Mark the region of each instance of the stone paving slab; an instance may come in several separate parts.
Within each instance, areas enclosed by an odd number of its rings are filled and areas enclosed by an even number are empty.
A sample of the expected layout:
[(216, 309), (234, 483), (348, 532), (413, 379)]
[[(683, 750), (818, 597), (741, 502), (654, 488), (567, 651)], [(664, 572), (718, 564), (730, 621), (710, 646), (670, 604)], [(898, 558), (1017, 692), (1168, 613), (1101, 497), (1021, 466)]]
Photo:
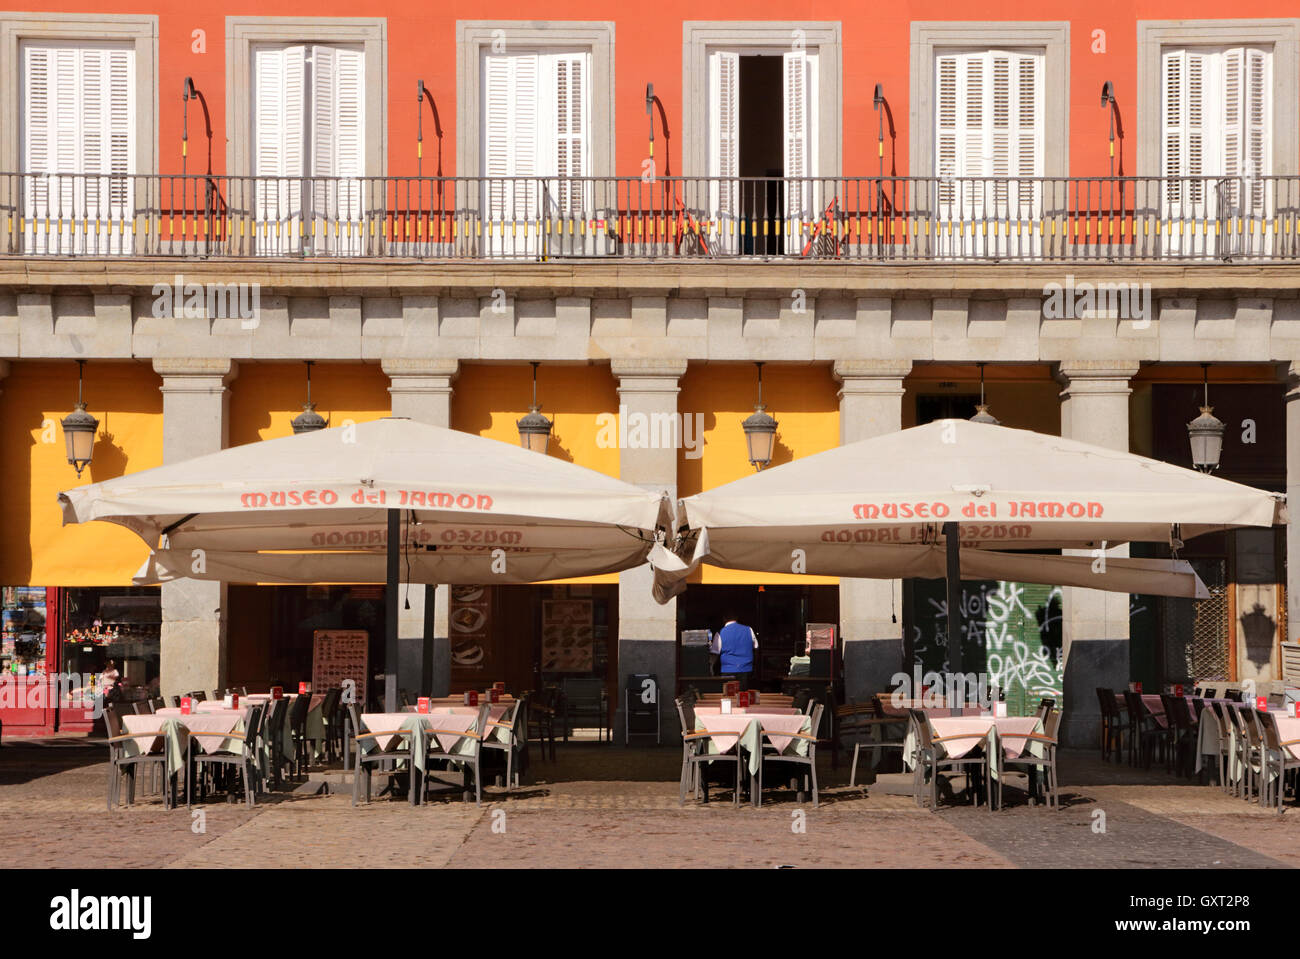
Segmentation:
[[(679, 751), (578, 744), (560, 748), (557, 763), (534, 762), (529, 783), (520, 790), (486, 789), (482, 808), (461, 801), (455, 788), (417, 809), (389, 796), (353, 809), (349, 785), (331, 795), (313, 795), (309, 788), (267, 796), (253, 809), (218, 801), (201, 804), (202, 831), (184, 809), (166, 811), (159, 797), (139, 796), (134, 808), (105, 810), (106, 752), (102, 744), (83, 743), (81, 748), (17, 747), (5, 742), (0, 766), (0, 869), (27, 866), (230, 867), (567, 867), (590, 866), (665, 867), (773, 866), (1006, 868), (1011, 867), (1272, 867), (1300, 865), (1300, 835), (1294, 807), (1283, 816), (1198, 783), (1150, 770), (1103, 764), (1091, 753), (1062, 754), (1063, 809), (1029, 807), (1009, 788), (1010, 807), (997, 812), (947, 803), (935, 814), (916, 806), (911, 798), (846, 785), (847, 769), (818, 769), (824, 786), (817, 810), (789, 789), (769, 790), (760, 809), (733, 806), (727, 789), (714, 790), (711, 804), (678, 801)], [(334, 790), (346, 784), (340, 773), (328, 773)], [(1105, 814), (1105, 832), (1095, 831), (1098, 812)]]

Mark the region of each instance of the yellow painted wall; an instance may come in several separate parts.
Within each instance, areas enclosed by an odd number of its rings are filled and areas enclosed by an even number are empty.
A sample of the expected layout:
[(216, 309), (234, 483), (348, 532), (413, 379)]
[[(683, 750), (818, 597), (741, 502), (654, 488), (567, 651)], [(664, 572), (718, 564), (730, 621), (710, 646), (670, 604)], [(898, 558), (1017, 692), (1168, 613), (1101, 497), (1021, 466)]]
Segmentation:
[(95, 362), (86, 364), (84, 394), (89, 412), (100, 420), (92, 463), (79, 478), (66, 459), (66, 447), (59, 421), (73, 409), (77, 393), (77, 365), (73, 362), (13, 362), (9, 375), (0, 384), (0, 463), (8, 492), (0, 504), (5, 546), (0, 551), (0, 584), (48, 586), (129, 586), (133, 574), (148, 555), (148, 548), (136, 535), (116, 525), (98, 522), (64, 527), (56, 498), (59, 491), (162, 465), (163, 438), (161, 380), (145, 362)]
[[(753, 474), (741, 422), (753, 413), (757, 392), (757, 374), (753, 363), (734, 364), (691, 364), (682, 380), (677, 406), (684, 415), (703, 414), (703, 457), (689, 458), (685, 450), (678, 454), (678, 496), (685, 497)], [(763, 369), (763, 398), (768, 412), (779, 422), (772, 466), (839, 446), (838, 386), (828, 365), (765, 365)], [(837, 584), (839, 578), (751, 572), (704, 566), (694, 582), (726, 584), (819, 585)]]
[[(555, 420), (548, 455), (618, 478), (620, 471), (620, 452), (616, 445), (600, 446), (601, 429), (597, 418), (603, 413), (616, 414), (618, 409), (617, 383), (607, 366), (540, 366), (538, 373), (538, 396), (542, 413)], [(458, 429), (518, 446), (517, 421), (529, 412), (532, 399), (532, 368), (527, 365), (495, 366), (462, 363), (454, 388), (452, 403), (452, 427)], [(556, 583), (618, 583), (617, 574), (561, 580)]]
[[(245, 363), (240, 365), (238, 375), (231, 384), (229, 446), (292, 435), (291, 420), (301, 413), (306, 394), (306, 365), (301, 362), (289, 363)], [(312, 368), (312, 395), (318, 413), (327, 418), (332, 426), (342, 425), (345, 420), (364, 422), (388, 416), (391, 410), (390, 381), (378, 364), (345, 364), (315, 363)]]

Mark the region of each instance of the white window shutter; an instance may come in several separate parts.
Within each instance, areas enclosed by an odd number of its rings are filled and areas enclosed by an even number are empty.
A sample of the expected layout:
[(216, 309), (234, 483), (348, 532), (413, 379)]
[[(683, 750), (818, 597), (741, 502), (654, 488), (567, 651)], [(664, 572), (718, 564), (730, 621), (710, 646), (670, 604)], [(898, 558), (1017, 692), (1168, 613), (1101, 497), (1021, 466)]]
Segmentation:
[(810, 175), (808, 159), (809, 132), (809, 64), (804, 50), (783, 54), (784, 96), (784, 173), (785, 177), (806, 177)]
[(1271, 176), (1271, 124), (1269, 120), (1272, 111), (1271, 96), (1271, 58), (1266, 50), (1249, 47), (1245, 53), (1244, 75), (1245, 107), (1243, 111), (1245, 155), (1245, 175), (1253, 179), (1250, 185), (1249, 210), (1254, 215), (1270, 215), (1265, 208), (1266, 198), (1265, 184), (1261, 178)]
[(952, 182), (945, 182), (948, 178), (958, 175), (961, 165), (958, 158), (964, 152), (964, 126), (960, 121), (961, 84), (959, 77), (962, 59), (954, 55), (939, 55), (936, 64), (936, 162), (935, 175), (941, 178), (939, 189), (939, 202), (947, 206), (956, 200)]
[[(733, 52), (713, 51), (710, 55), (709, 148), (709, 173), (711, 177), (732, 178), (739, 176), (738, 156), (739, 148), (738, 132), (739, 68), (739, 55)], [(738, 186), (734, 183), (721, 184), (715, 182), (712, 189), (714, 207), (724, 220), (736, 215), (738, 204)], [(724, 234), (724, 243), (729, 239)]]
[(365, 174), (364, 141), (364, 52), (358, 49), (317, 45), (311, 48), (312, 115), (311, 120), (311, 175), (336, 179), (316, 181), (313, 200), (314, 216), (354, 223), (361, 217), (361, 177)]
[[(583, 184), (572, 179), (589, 175), (589, 80), (588, 53), (565, 53), (553, 55), (554, 97), (554, 139), (555, 160), (553, 168), (558, 179), (556, 186), (556, 202), (561, 215), (573, 215), (579, 213), (586, 190)], [(543, 154), (539, 159), (540, 170), (551, 166), (546, 160), (547, 145), (543, 144)]]

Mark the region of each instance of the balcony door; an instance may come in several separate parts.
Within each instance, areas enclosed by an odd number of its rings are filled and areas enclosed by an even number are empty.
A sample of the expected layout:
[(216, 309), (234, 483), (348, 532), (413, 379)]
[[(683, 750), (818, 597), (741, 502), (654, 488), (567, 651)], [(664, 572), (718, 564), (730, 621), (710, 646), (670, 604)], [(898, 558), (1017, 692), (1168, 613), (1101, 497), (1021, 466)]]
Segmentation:
[(484, 184), (481, 191), (485, 235), (482, 242), (490, 255), (529, 257), (584, 252), (584, 238), (590, 239), (586, 222), (593, 219), (590, 150), (591, 95), (590, 84), (591, 56), (590, 51), (545, 49), (482, 54), (483, 121), (481, 127)]
[(358, 255), (365, 249), (364, 52), (360, 46), (294, 44), (257, 46), (253, 52), (253, 181), (247, 186), (253, 192), (257, 250), (264, 255), (304, 254)]
[(812, 223), (822, 214), (819, 201), (823, 192), (816, 180), (818, 164), (818, 55), (811, 51), (762, 52), (722, 49), (709, 51), (708, 154), (710, 185), (710, 220), (718, 224), (718, 247), (725, 252), (753, 255), (799, 254)]
[(1044, 55), (1040, 50), (949, 50), (936, 55), (935, 112), (936, 178), (931, 202), (935, 204), (937, 247), (941, 255), (957, 257), (1024, 256), (1037, 252), (1039, 235), (1032, 229), (1041, 217), (1041, 185), (1033, 179), (1044, 175)]
[(135, 122), (135, 50), (132, 44), (93, 42), (32, 42), (22, 44), (21, 124), (24, 222), (24, 250), (29, 253), (117, 254), (130, 252), (134, 224)]
[[(1161, 238), (1166, 252), (1187, 256), (1220, 256), (1265, 252), (1260, 220), (1273, 216), (1274, 202), (1266, 179), (1271, 173), (1272, 49), (1248, 46), (1218, 48), (1193, 46), (1162, 49), (1162, 174), (1165, 178), (1162, 217), (1171, 224)], [(1241, 224), (1254, 219), (1256, 230), (1240, 231)]]

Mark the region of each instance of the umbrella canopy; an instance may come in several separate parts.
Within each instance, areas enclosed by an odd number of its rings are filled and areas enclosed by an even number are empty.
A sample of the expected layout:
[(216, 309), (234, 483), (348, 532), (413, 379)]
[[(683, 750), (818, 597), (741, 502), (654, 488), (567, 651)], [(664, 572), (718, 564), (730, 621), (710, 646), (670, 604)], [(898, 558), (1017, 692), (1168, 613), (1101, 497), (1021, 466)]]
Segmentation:
[[(673, 552), (662, 548), (653, 553), (656, 598), (663, 602), (680, 591), (687, 576), (702, 562), (733, 568), (873, 578), (946, 576), (951, 607), (961, 578), (988, 578), (1197, 598), (1207, 591), (1186, 562), (1102, 557), (1106, 548), (1136, 540), (1172, 543), (1211, 531), (1284, 522), (1281, 496), (1144, 457), (1043, 434), (964, 420), (943, 420), (827, 450), (679, 501), (682, 524)], [(1055, 548), (1089, 550), (1087, 556), (1053, 556), (1022, 552)], [(957, 662), (957, 621), (949, 622), (950, 658)]]
[(1283, 522), (1281, 496), (1152, 459), (1035, 432), (961, 420), (942, 420), (827, 450), (736, 481), (680, 501), (689, 529), (710, 529), (716, 549), (724, 529), (727, 542), (792, 539), (806, 542), (891, 544), (936, 542), (944, 522), (958, 522), (961, 545), (983, 549), (1093, 548), (1133, 541), (1169, 542), (1175, 526), (1185, 540), (1206, 532), (1245, 526), (1268, 526)]
[(189, 578), (252, 582), (382, 582), (387, 584), (385, 699), (390, 710), (397, 709), (397, 583), (514, 583), (618, 571), (643, 564), (660, 528), (669, 527), (673, 508), (663, 491), (649, 491), (578, 466), (497, 441), (400, 418), (385, 419), (251, 444), (60, 493), (65, 524), (101, 520), (134, 530), (154, 551), (135, 579), (142, 584)]
[[(649, 491), (578, 466), (490, 439), (400, 418), (385, 419), (250, 444), (64, 492), (59, 497), (65, 524), (98, 520), (117, 523), (136, 532), (156, 551), (138, 577), (142, 583), (185, 577), (252, 582), (384, 582), (388, 512), (397, 510), (402, 526), (404, 581), (439, 583), (523, 582), (622, 570), (642, 564), (659, 527), (669, 526), (671, 506), (662, 492)], [(503, 549), (505, 562), (493, 570), (493, 552)], [(198, 548), (205, 552), (200, 564), (191, 553)]]

